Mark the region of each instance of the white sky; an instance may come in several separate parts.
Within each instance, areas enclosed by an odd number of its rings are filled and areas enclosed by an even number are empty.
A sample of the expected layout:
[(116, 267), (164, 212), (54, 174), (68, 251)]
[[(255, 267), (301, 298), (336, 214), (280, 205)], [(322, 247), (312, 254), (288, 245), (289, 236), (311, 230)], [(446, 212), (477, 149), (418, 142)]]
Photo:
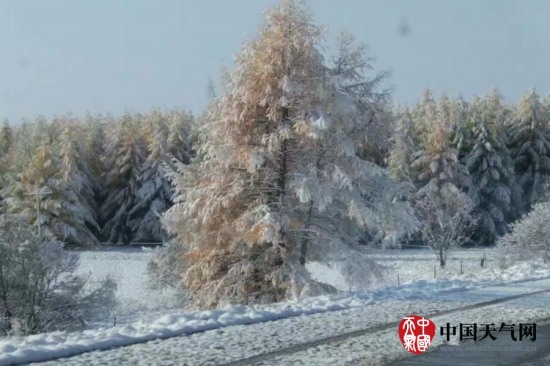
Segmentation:
[[(121, 113), (126, 110), (144, 111), (154, 107), (179, 107), (200, 112), (208, 102), (206, 87), (209, 79), (217, 80), (221, 67), (231, 67), (233, 58), (245, 39), (254, 35), (265, 11), (275, 2), (271, 0), (93, 0), (85, 1), (63, 0), (0, 0), (0, 118), (7, 117), (15, 123), (22, 117), (49, 116), (71, 112), (80, 115), (87, 111)], [(368, 43), (377, 59), (376, 68), (392, 71), (388, 86), (394, 86), (394, 101), (411, 104), (418, 99), (424, 87), (469, 98), (473, 95), (486, 93), (491, 87), (498, 87), (507, 99), (514, 100), (529, 88), (536, 87), (541, 96), (550, 92), (550, 1), (538, 0), (378, 0), (309, 0), (316, 23), (329, 26), (329, 44), (339, 30), (347, 29), (359, 39)], [(398, 30), (404, 19), (411, 28), (405, 37)]]

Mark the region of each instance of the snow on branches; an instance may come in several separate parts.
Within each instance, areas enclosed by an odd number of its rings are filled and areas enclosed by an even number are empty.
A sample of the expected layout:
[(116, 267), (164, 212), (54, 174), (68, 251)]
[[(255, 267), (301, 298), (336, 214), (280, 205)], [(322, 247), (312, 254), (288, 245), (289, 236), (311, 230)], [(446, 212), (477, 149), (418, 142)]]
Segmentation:
[(363, 250), (359, 243), (367, 227), (375, 231), (386, 230), (388, 235), (403, 223), (384, 216), (391, 212), (410, 212), (406, 203), (394, 200), (390, 195), (399, 191), (400, 184), (391, 181), (384, 169), (360, 156), (369, 138), (369, 123), (378, 118), (384, 97), (376, 91), (378, 80), (368, 79), (363, 72), (371, 66), (363, 48), (354, 48), (348, 39), (343, 43), (335, 65), (326, 65), (320, 51), (321, 29), (311, 23), (309, 15), (293, 1), (284, 0), (270, 12), (259, 36), (250, 42), (237, 57), (237, 68), (229, 75), (225, 90), (214, 103), (202, 131), (204, 142), (197, 153), (202, 158), (173, 181), (180, 196), (164, 218), (168, 231), (177, 234), (187, 266), (182, 276), (194, 305), (200, 307), (220, 306), (231, 303), (267, 302), (278, 301), (290, 296), (320, 290), (309, 277), (303, 266), (309, 260), (338, 261), (360, 259), (364, 266), (375, 266), (360, 254)]

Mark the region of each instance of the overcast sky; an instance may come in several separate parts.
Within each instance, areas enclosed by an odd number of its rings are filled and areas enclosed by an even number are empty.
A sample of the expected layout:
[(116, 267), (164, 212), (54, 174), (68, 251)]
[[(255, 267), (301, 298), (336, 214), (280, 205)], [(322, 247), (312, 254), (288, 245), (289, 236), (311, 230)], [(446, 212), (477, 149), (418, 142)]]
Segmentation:
[[(206, 90), (209, 78), (217, 81), (221, 67), (230, 67), (234, 56), (246, 38), (253, 36), (266, 10), (275, 2), (269, 0), (0, 0), (0, 118), (7, 117), (12, 121), (43, 114), (49, 117), (71, 111), (81, 116), (85, 111), (102, 112), (144, 111), (154, 107), (168, 108), (180, 107), (200, 113), (208, 101)], [(508, 100), (514, 100), (527, 89), (535, 87), (541, 96), (550, 92), (550, 1), (520, 0), (516, 1), (496, 0), (309, 0), (316, 23), (328, 26), (330, 42), (339, 31), (347, 29), (359, 40), (367, 42), (377, 59), (375, 68), (393, 73), (387, 84), (394, 87), (394, 101), (402, 103), (414, 103), (426, 87), (469, 98), (473, 95), (485, 94), (491, 87), (498, 87)]]

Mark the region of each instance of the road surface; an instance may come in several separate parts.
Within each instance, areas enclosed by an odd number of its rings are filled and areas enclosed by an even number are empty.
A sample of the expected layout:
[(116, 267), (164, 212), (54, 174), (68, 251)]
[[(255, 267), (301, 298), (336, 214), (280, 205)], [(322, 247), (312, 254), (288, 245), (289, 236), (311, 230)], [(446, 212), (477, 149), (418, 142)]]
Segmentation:
[[(458, 349), (454, 346), (444, 346), (424, 355), (403, 359), (409, 355), (400, 344), (397, 334), (397, 324), (402, 317), (423, 309), (424, 313), (418, 315), (428, 316), (437, 324), (444, 324), (502, 322), (532, 322), (541, 319), (550, 320), (550, 279), (501, 286), (496, 286), (464, 292), (457, 298), (457, 294), (441, 294), (431, 306), (425, 301), (403, 303), (402, 314), (390, 313), (385, 302), (364, 307), (248, 325), (233, 326), (195, 334), (160, 340), (102, 351), (97, 351), (39, 364), (44, 366), (65, 365), (296, 365), (423, 365), (427, 364), (464, 365), (516, 365), (523, 362), (534, 362), (548, 356), (550, 349), (550, 327), (541, 325), (537, 332), (536, 349), (523, 352), (519, 350), (505, 351), (507, 344), (491, 342), (492, 351)], [(365, 314), (375, 312), (379, 321), (375, 323)], [(441, 340), (435, 335), (434, 346), (441, 345)], [(507, 342), (503, 338), (498, 342)]]
[(412, 357), (392, 364), (394, 366), (415, 366), (420, 365), (447, 366), (462, 365), (460, 366), (491, 365), (497, 366), (514, 365), (530, 366), (539, 365), (550, 365), (550, 324), (547, 323), (537, 328), (537, 339), (533, 342), (529, 340), (520, 342), (518, 341), (513, 341), (511, 337), (500, 337), (495, 340), (486, 339), (482, 341), (474, 342), (463, 342), (461, 345), (445, 346), (440, 347), (434, 351), (421, 355)]

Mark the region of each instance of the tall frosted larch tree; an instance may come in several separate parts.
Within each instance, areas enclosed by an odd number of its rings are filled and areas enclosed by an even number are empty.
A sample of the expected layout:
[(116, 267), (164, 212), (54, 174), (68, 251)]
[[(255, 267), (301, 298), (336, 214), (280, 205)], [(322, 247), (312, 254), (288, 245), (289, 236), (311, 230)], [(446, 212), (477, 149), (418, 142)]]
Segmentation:
[[(10, 169), (10, 158), (9, 154), (13, 156), (13, 150), (12, 146), (14, 141), (13, 131), (8, 121), (4, 120), (1, 127), (0, 132), (0, 186), (3, 187), (7, 186), (9, 181), (8, 177), (8, 173)], [(3, 195), (2, 193), (3, 189), (0, 189), (0, 215), (3, 211)]]
[(191, 114), (183, 111), (174, 111), (176, 112), (166, 113), (167, 123), (166, 152), (172, 157), (185, 164), (189, 164), (194, 153), (193, 148), (192, 127), (194, 123), (194, 119)]
[(7, 120), (3, 120), (2, 125), (0, 129), (0, 158), (4, 157), (13, 143), (13, 138), (14, 140), (12, 128)]
[[(215, 102), (202, 131), (205, 142), (200, 149), (201, 160), (183, 171), (174, 181), (179, 196), (176, 203), (165, 215), (164, 221), (169, 231), (177, 234), (186, 264), (183, 279), (194, 307), (214, 307), (232, 303), (274, 302), (296, 295), (317, 292), (320, 286), (310, 279), (304, 265), (308, 260), (326, 260), (345, 261), (365, 259), (357, 243), (364, 229), (381, 219), (368, 203), (380, 198), (377, 192), (370, 191), (373, 185), (386, 178), (383, 169), (358, 157), (358, 153), (366, 137), (365, 120), (370, 119), (366, 111), (368, 81), (361, 73), (364, 62), (354, 69), (352, 65), (343, 63), (341, 69), (324, 66), (320, 52), (321, 29), (311, 23), (309, 15), (294, 0), (284, 0), (269, 13), (258, 37), (247, 44), (236, 60), (236, 69), (228, 75), (224, 91)], [(372, 268), (368, 262), (362, 262), (362, 268)]]
[(410, 110), (406, 108), (395, 113), (396, 119), (396, 124), (392, 139), (391, 137), (392, 145), (390, 155), (388, 159), (388, 166), (392, 176), (396, 179), (400, 181), (412, 182), (410, 168), (412, 164), (415, 148), (418, 143), (417, 138), (414, 133), (414, 122), (412, 118)]
[(418, 150), (414, 154), (411, 169), (413, 176), (413, 180), (419, 189), (419, 194), (422, 195), (425, 189), (439, 189), (445, 185), (453, 185), (456, 189), (466, 191), (471, 185), (468, 169), (458, 160), (458, 151), (451, 145), (451, 134), (453, 126), (453, 121), (449, 121), (449, 111), (438, 106), (432, 98), (430, 93), (426, 93), (423, 101), (419, 104), (414, 112), (415, 124), (419, 138)]
[[(53, 152), (49, 144), (45, 144), (37, 147), (28, 164), (21, 173), (19, 179), (11, 183), (6, 200), (8, 213), (19, 214), (26, 218), (30, 224), (36, 225), (38, 220), (43, 236), (54, 238), (76, 246), (87, 246), (97, 244), (97, 240), (90, 229), (95, 223), (91, 212), (85, 206), (85, 202), (81, 201), (83, 197), (73, 184), (72, 179), (78, 179), (78, 172), (75, 164), (70, 168), (64, 164), (71, 164), (65, 157), (61, 158)], [(50, 192), (39, 196), (37, 201), (36, 192)], [(38, 219), (37, 203), (40, 207)]]

